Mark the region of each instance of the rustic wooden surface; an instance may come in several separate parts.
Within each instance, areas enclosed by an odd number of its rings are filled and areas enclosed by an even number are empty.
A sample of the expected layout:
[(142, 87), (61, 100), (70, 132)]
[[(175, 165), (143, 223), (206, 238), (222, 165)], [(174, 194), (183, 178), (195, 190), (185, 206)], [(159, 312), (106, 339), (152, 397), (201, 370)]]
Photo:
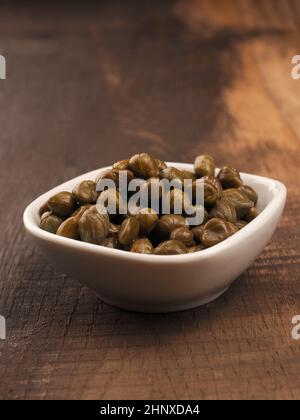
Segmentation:
[[(68, 2), (14, 2), (0, 2), (0, 52), (7, 58), (7, 81), (0, 81), (0, 180), (2, 205), (0, 209), (0, 313), (7, 318), (7, 340), (0, 343), (0, 398), (33, 399), (67, 398), (94, 399), (136, 398), (207, 399), (300, 398), (300, 342), (291, 339), (292, 317), (300, 312), (300, 215), (299, 171), (300, 161), (300, 82), (291, 78), (291, 57), (299, 52), (300, 3), (296, 0), (265, 1), (206, 1), (179, 0), (166, 2), (151, 1), (73, 2), (70, 8)], [(168, 315), (140, 315), (119, 310), (103, 304), (94, 293), (54, 269), (25, 236), (22, 224), (22, 211), (35, 197), (69, 178), (137, 152), (148, 151), (164, 159), (189, 162), (199, 152), (212, 152), (220, 165), (227, 163), (237, 165), (245, 171), (278, 178), (288, 186), (288, 203), (279, 228), (272, 241), (250, 269), (242, 275), (224, 296), (206, 307)]]

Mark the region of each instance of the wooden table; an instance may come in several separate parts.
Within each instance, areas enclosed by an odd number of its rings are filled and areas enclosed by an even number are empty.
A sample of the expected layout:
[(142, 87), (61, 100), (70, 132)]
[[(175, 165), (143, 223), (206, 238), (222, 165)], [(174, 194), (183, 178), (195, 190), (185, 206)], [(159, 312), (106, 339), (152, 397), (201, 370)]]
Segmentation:
[[(7, 80), (0, 80), (0, 158), (1, 178), (0, 313), (7, 318), (7, 340), (0, 342), (0, 398), (141, 399), (257, 399), (298, 399), (300, 395), (300, 341), (291, 339), (292, 318), (300, 312), (300, 205), (299, 182), (300, 150), (300, 81), (291, 78), (291, 57), (299, 52), (300, 3), (296, 0), (266, 1), (205, 1), (180, 0), (163, 2), (131, 1), (93, 2), (54, 3), (6, 2), (0, 6), (0, 53), (7, 58)], [(22, 224), (22, 211), (35, 197), (71, 177), (131, 155), (137, 151), (147, 151), (167, 160), (191, 162), (196, 154), (212, 152), (220, 165), (227, 164), (237, 165), (245, 171), (277, 178), (288, 186), (288, 203), (279, 228), (272, 241), (250, 269), (240, 277), (223, 297), (205, 307), (180, 313), (153, 315), (128, 313), (103, 304), (94, 293), (54, 269), (26, 237)]]

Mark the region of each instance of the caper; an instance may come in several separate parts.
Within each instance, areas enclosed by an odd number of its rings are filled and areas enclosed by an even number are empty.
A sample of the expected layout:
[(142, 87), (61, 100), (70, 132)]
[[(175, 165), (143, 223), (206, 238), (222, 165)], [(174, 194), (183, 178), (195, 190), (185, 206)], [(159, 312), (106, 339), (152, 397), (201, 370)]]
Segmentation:
[(179, 227), (172, 231), (170, 237), (171, 240), (177, 240), (181, 242), (186, 246), (191, 246), (194, 244), (193, 237), (193, 233), (186, 227)]
[(46, 231), (54, 234), (56, 233), (60, 225), (62, 224), (63, 220), (63, 219), (50, 212), (44, 212), (41, 218), (40, 225), (41, 228)]
[(151, 206), (151, 201), (154, 202), (158, 202), (158, 201), (162, 196), (163, 192), (163, 188), (158, 177), (150, 177), (141, 187), (141, 194), (148, 194), (148, 201)]
[(141, 239), (136, 239), (133, 243), (130, 249), (130, 252), (136, 253), (147, 254), (152, 254), (153, 252), (153, 248), (152, 244), (149, 240), (148, 238), (139, 238)]
[(251, 208), (250, 208), (244, 216), (243, 219), (244, 220), (248, 223), (255, 219), (258, 215), (259, 213), (257, 209), (258, 208), (253, 207)]
[(114, 186), (111, 186), (111, 188), (119, 188), (120, 181), (120, 177), (126, 175), (127, 185), (134, 177), (134, 173), (130, 170), (122, 170), (114, 168), (110, 169), (109, 169), (101, 171), (97, 176), (95, 180), (96, 184), (98, 185), (100, 181), (105, 180), (110, 180), (114, 182)]
[(177, 188), (175, 188), (166, 194), (165, 193), (164, 199), (168, 209), (168, 205), (169, 203), (171, 213), (176, 212), (177, 215), (179, 211), (181, 215), (184, 211), (189, 209), (191, 205), (191, 203), (189, 197), (187, 193)]
[(78, 220), (79, 221), (81, 217), (84, 213), (87, 210), (92, 207), (92, 204), (87, 204), (82, 206), (81, 206), (73, 212), (71, 216), (74, 217), (76, 217)]
[(125, 219), (120, 228), (118, 234), (118, 239), (121, 245), (130, 245), (134, 240), (138, 238), (140, 229), (140, 225), (136, 217), (135, 216), (131, 216), (126, 219)]
[(118, 237), (118, 233), (120, 228), (120, 226), (116, 224), (110, 222), (109, 224), (108, 235), (109, 237), (113, 237), (117, 238)]
[(86, 181), (83, 181), (76, 185), (73, 190), (73, 196), (77, 203), (81, 205), (88, 204), (95, 204), (97, 200), (99, 194), (96, 190), (96, 183), (93, 181), (88, 181), (90, 180)]
[(218, 179), (220, 180), (221, 184), (224, 189), (233, 188), (237, 188), (241, 186), (242, 185), (242, 181), (239, 172), (236, 168), (228, 166), (223, 166), (225, 167), (222, 167), (218, 175)]
[(246, 226), (247, 224), (248, 223), (244, 220), (239, 219), (239, 220), (236, 221), (235, 224), (238, 228), (239, 230)]
[(101, 243), (102, 246), (113, 249), (117, 249), (118, 247), (118, 242), (116, 238), (114, 237), (106, 237)]
[(159, 255), (172, 255), (183, 254), (187, 253), (187, 249), (185, 245), (181, 242), (177, 240), (169, 240), (159, 244), (154, 250), (153, 253)]
[(230, 222), (235, 223), (237, 219), (237, 216), (235, 208), (230, 202), (225, 199), (220, 199), (222, 200), (218, 200), (212, 210), (210, 211), (209, 216), (210, 219), (215, 218), (220, 218), (226, 220)]
[(197, 244), (201, 244), (202, 242), (202, 238), (204, 230), (204, 224), (202, 225), (196, 226), (191, 229), (191, 231), (193, 234), (194, 239)]
[(213, 205), (218, 200), (222, 197), (222, 188), (218, 180), (211, 176), (205, 176), (193, 182), (193, 197), (194, 201), (196, 199), (197, 189), (198, 188), (200, 189), (202, 183), (203, 185), (204, 203), (207, 205)]
[(154, 158), (147, 153), (141, 153), (135, 155), (130, 158), (129, 163), (130, 168), (136, 176), (145, 179), (158, 176), (159, 173), (159, 169), (157, 163)]
[(105, 238), (107, 237), (109, 228), (109, 218), (107, 212), (104, 212), (104, 209), (102, 210), (103, 212), (101, 213), (97, 210), (97, 206), (93, 206), (85, 212), (82, 216), (79, 221), (79, 229), (80, 237), (82, 241), (94, 244), (100, 245)]
[(170, 182), (176, 180), (178, 181), (180, 185), (183, 184), (185, 177), (185, 176), (184, 172), (174, 167), (172, 167), (168, 166), (159, 172), (159, 175), (161, 179), (166, 179)]
[(52, 212), (58, 216), (65, 217), (66, 217), (70, 216), (72, 212), (76, 209), (76, 202), (73, 196), (70, 192), (61, 192), (51, 197), (48, 201), (48, 206)]
[(123, 170), (127, 170), (131, 169), (129, 167), (129, 159), (123, 159), (125, 160), (121, 160), (113, 164), (113, 169)]
[(72, 239), (78, 240), (80, 237), (79, 233), (78, 220), (76, 217), (71, 217), (67, 219), (59, 226), (59, 227), (56, 233), (57, 235)]
[(245, 194), (255, 205), (257, 203), (258, 197), (257, 193), (255, 192), (253, 188), (247, 185), (243, 185), (239, 187), (238, 190)]
[(193, 253), (198, 252), (206, 248), (203, 245), (199, 244), (197, 245), (195, 245), (187, 248), (187, 252), (189, 253)]
[(207, 248), (212, 246), (224, 240), (235, 233), (239, 230), (237, 226), (230, 222), (217, 218), (213, 218), (208, 221), (205, 225), (201, 241), (203, 245)]
[(227, 189), (223, 191), (223, 197), (235, 207), (237, 214), (238, 218), (242, 218), (248, 211), (251, 207), (254, 207), (254, 203), (248, 198), (246, 194), (240, 191), (239, 189), (231, 188), (232, 189)]
[(204, 154), (206, 155), (201, 155), (196, 157), (194, 164), (194, 169), (197, 176), (197, 177), (201, 177), (209, 175), (212, 176), (216, 175), (215, 174), (215, 162), (214, 158), (210, 155)]
[(50, 211), (50, 209), (48, 205), (48, 202), (45, 202), (39, 209), (39, 215), (41, 216), (45, 213)]
[(155, 161), (159, 171), (160, 171), (166, 168), (167, 166), (167, 164), (163, 161), (159, 159), (155, 159)]
[(148, 208), (142, 208), (137, 215), (137, 219), (140, 224), (140, 229), (141, 233), (146, 234), (150, 233), (156, 226), (158, 220), (158, 216), (154, 209)]
[(157, 225), (157, 231), (165, 235), (170, 235), (173, 230), (179, 227), (185, 227), (187, 223), (186, 224), (186, 220), (183, 216), (175, 214), (169, 214), (171, 215), (165, 214), (167, 215), (164, 215), (158, 220)]

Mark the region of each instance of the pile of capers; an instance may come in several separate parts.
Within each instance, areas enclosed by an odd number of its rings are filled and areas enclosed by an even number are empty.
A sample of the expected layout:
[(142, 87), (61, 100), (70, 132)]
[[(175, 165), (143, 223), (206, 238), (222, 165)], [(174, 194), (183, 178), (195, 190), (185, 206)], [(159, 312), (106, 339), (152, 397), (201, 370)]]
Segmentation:
[[(169, 166), (161, 160), (154, 158), (147, 153), (134, 154), (131, 158), (116, 162), (111, 169), (101, 171), (94, 181), (89, 180), (83, 181), (76, 185), (72, 192), (64, 191), (53, 196), (40, 209), (40, 227), (44, 230), (60, 236), (111, 248), (143, 254), (172, 255), (197, 252), (214, 245), (228, 238), (254, 219), (259, 214), (256, 208), (257, 194), (250, 186), (244, 185), (238, 170), (234, 167), (223, 166), (216, 176), (216, 167), (214, 158), (208, 154), (195, 157), (194, 171), (188, 171)], [(100, 180), (107, 179), (113, 180), (118, 189), (119, 175), (120, 171), (126, 171), (128, 181), (138, 178), (146, 181), (145, 186), (150, 189), (153, 184), (158, 183), (164, 178), (170, 181), (177, 180), (182, 183), (187, 179), (192, 181), (193, 190), (197, 187), (197, 183), (203, 183), (204, 199), (204, 219), (202, 224), (195, 226), (189, 225), (186, 214), (160, 214), (150, 207), (140, 209), (138, 213), (117, 214), (99, 213), (96, 204), (100, 194), (104, 194), (105, 198), (113, 193), (117, 209), (120, 198), (117, 190), (111, 191), (107, 189), (101, 192), (97, 192), (97, 184)], [(183, 190), (175, 189), (171, 192), (174, 200), (176, 194), (184, 194)], [(159, 194), (163, 194), (162, 190), (158, 188)]]

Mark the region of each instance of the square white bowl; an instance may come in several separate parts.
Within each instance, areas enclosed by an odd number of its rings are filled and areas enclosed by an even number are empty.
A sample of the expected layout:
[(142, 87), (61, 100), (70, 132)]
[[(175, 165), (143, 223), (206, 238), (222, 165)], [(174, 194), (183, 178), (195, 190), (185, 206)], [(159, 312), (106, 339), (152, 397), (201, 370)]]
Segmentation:
[[(89, 179), (93, 180), (102, 168), (85, 174), (68, 181), (44, 194), (35, 200), (26, 208), (23, 218), (25, 227), (29, 235), (45, 254), (65, 273), (79, 280), (85, 285), (96, 291), (103, 301), (124, 309), (146, 312), (168, 312), (184, 310), (208, 303), (220, 296), (241, 273), (249, 267), (267, 244), (276, 228), (284, 207), (286, 198), (286, 187), (278, 181), (264, 177), (241, 173), (244, 183), (253, 187), (258, 194), (257, 206), (260, 212), (257, 218), (252, 221), (237, 233), (217, 245), (199, 252), (173, 256), (145, 255), (107, 248), (62, 237), (47, 232), (39, 228), (39, 208), (52, 196), (61, 191), (71, 191), (78, 182)], [(192, 171), (194, 165), (179, 163), (168, 163), (169, 165)]]

